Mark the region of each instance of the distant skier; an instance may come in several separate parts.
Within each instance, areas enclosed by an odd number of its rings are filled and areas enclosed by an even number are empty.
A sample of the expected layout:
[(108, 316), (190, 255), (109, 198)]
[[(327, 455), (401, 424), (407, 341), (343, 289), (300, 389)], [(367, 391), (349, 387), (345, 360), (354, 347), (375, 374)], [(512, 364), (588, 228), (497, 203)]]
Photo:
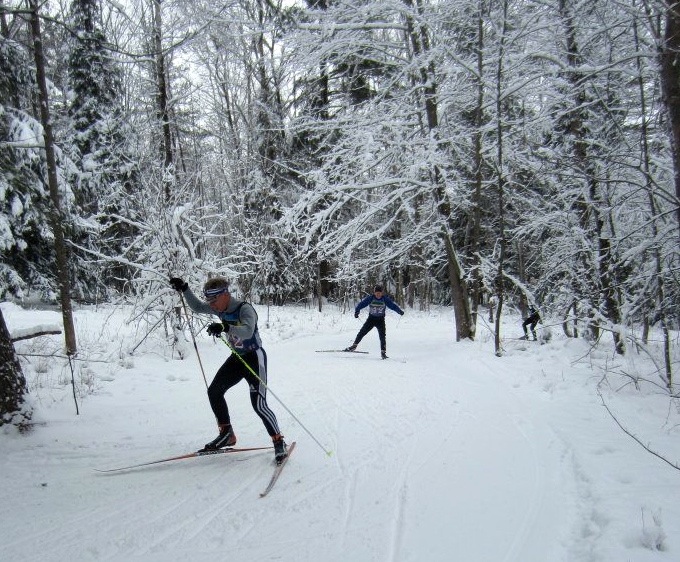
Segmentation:
[(358, 345), (365, 335), (375, 327), (378, 331), (381, 349), (381, 355), (382, 359), (387, 359), (386, 350), (386, 333), (385, 318), (386, 308), (389, 308), (401, 315), (405, 312), (389, 297), (384, 294), (382, 285), (375, 285), (373, 294), (368, 296), (358, 303), (355, 308), (355, 318), (358, 318), (361, 310), (368, 306), (369, 308), (369, 316), (363, 325), (355, 338), (354, 343), (344, 350), (347, 351), (355, 351)]
[[(287, 455), (287, 447), (280, 432), (276, 417), (266, 402), (267, 380), (267, 357), (262, 345), (257, 326), (257, 314), (253, 306), (249, 303), (238, 300), (230, 294), (228, 280), (219, 277), (209, 279), (203, 287), (204, 302), (194, 295), (184, 280), (175, 277), (170, 279), (170, 285), (185, 296), (189, 307), (197, 313), (216, 314), (222, 322), (212, 323), (207, 328), (208, 335), (217, 336), (225, 332), (233, 352), (218, 370), (208, 389), (208, 395), (211, 407), (218, 423), (219, 435), (212, 441), (206, 444), (203, 450), (214, 450), (236, 445), (236, 438), (231, 423), (225, 396), (226, 391), (242, 380), (246, 380), (250, 388), (250, 397), (253, 410), (261, 419), (273, 442), (276, 462), (280, 464)], [(252, 369), (256, 376), (247, 368), (246, 364)]]
[(528, 335), (527, 326), (529, 326), (534, 339), (532, 340), (537, 341), (537, 335), (535, 330), (536, 324), (542, 321), (540, 316), (538, 312), (535, 307), (531, 306), (529, 308), (529, 316), (523, 321), (522, 326), (524, 333), (523, 339), (528, 340)]

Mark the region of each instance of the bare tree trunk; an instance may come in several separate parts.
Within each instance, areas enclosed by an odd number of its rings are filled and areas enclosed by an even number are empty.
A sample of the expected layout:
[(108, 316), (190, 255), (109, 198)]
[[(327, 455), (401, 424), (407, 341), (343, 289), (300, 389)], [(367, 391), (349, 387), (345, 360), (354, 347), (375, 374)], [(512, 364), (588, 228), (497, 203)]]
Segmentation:
[[(9, 29), (6, 18), (6, 14), (3, 8), (0, 12), (0, 34), (5, 38), (9, 37)], [(0, 0), (0, 7), (4, 8), (4, 4), (3, 0)]]
[[(565, 335), (569, 338), (578, 338), (578, 333), (577, 302), (575, 299), (567, 308), (564, 313), (564, 319), (562, 325), (563, 330)], [(573, 307), (574, 314), (573, 319), (574, 320), (570, 320), (569, 314)], [(572, 333), (570, 322), (573, 322), (574, 331)]]
[[(469, 294), (467, 283), (464, 278), (462, 268), (450, 234), (453, 230), (451, 206), (444, 189), (442, 175), (438, 166), (432, 165), (432, 182), (434, 186), (434, 194), (440, 216), (444, 219), (445, 225), (441, 233), (446, 252), (450, 287), (456, 325), (456, 341), (463, 339), (473, 339), (475, 334), (475, 326), (472, 321)], [(438, 105), (437, 82), (435, 71), (434, 62), (430, 62), (419, 69), (419, 79), (424, 95), (424, 108), (428, 132), (436, 136), (438, 131)], [(418, 56), (429, 51), (430, 47), (427, 31), (424, 27), (416, 25), (414, 21), (409, 18), (408, 25), (409, 30), (408, 34), (414, 54)], [(422, 14), (423, 8), (420, 0), (404, 0), (408, 6), (415, 7), (418, 12)]]
[(506, 30), (507, 32), (507, 18), (508, 0), (503, 1), (503, 21), (500, 39), (496, 77), (496, 113), (497, 125), (496, 129), (497, 137), (496, 141), (497, 145), (498, 201), (498, 212), (499, 232), (498, 239), (500, 248), (496, 281), (497, 301), (497, 310), (494, 334), (495, 334), (495, 356), (502, 356), (501, 337), (501, 319), (504, 300), (504, 292), (503, 273), (506, 243), (505, 236), (504, 194), (505, 182), (504, 173), (503, 130), (502, 84), (503, 74), (503, 64)]
[(45, 61), (43, 53), (38, 0), (30, 0), (31, 20), (31, 28), (36, 68), (36, 74), (40, 105), (41, 122), (43, 130), (46, 158), (48, 184), (51, 202), (49, 217), (55, 240), (56, 263), (65, 338), (66, 353), (70, 355), (77, 352), (76, 341), (70, 293), (71, 289), (68, 271), (68, 260), (62, 224), (63, 219), (59, 191), (55, 153), (45, 69)]
[[(518, 276), (521, 282), (526, 285), (527, 281), (525, 262), (524, 246), (521, 240), (519, 240), (516, 245), (516, 256), (518, 271)], [(520, 312), (523, 318), (528, 316), (528, 300), (525, 291), (520, 292), (519, 304)]]
[(1, 310), (0, 311), (0, 426), (7, 423), (22, 428), (31, 420), (32, 410), (26, 406), (24, 397), (27, 391), (25, 378), (18, 360)]
[(316, 288), (318, 303), (318, 311), (322, 313), (323, 303), (323, 298), (329, 296), (330, 288), (328, 280), (330, 269), (330, 263), (326, 260), (319, 260), (317, 266), (317, 281)]
[[(665, 17), (665, 33), (659, 54), (661, 70), (660, 76), (663, 98), (668, 114), (670, 125), (676, 199), (680, 200), (680, 0), (671, 0), (667, 5)], [(677, 221), (680, 226), (680, 205), (676, 208)]]
[[(647, 122), (647, 98), (640, 57), (636, 61), (638, 73), (638, 86), (640, 93), (640, 97), (642, 120), (642, 149), (644, 177), (648, 197), (650, 217), (650, 224), (652, 231), (653, 239), (657, 240), (659, 233), (657, 223), (658, 210), (655, 192), (656, 184), (652, 179), (651, 166), (652, 157), (649, 144), (649, 138)], [(654, 244), (651, 250), (654, 260), (656, 279), (656, 307), (664, 338), (664, 361), (668, 388), (672, 391), (673, 380), (672, 371), (670, 335), (665, 308), (666, 301), (664, 279), (662, 268), (662, 257), (658, 245)], [(643, 342), (647, 343), (650, 325), (646, 310), (644, 316)], [(637, 51), (640, 52), (637, 27), (637, 23), (635, 20), (633, 27)], [(676, 73), (676, 86), (680, 87), (678, 69), (673, 69)], [(678, 188), (678, 169), (676, 165), (676, 193)], [(680, 18), (676, 20), (678, 27), (677, 31), (680, 35)], [(680, 145), (676, 145), (675, 154)], [(680, 127), (680, 123), (676, 124)]]
[(172, 168), (174, 162), (169, 107), (166, 63), (162, 43), (162, 23), (161, 0), (153, 0), (153, 39), (154, 43), (157, 96), (157, 113), (162, 129), (162, 144), (161, 149), (164, 162), (163, 168), (164, 172), (163, 180), (166, 200), (169, 201), (171, 197), (172, 176), (174, 172)]
[(484, 164), (483, 149), (483, 132), (482, 128), (485, 122), (484, 113), (484, 85), (483, 81), (484, 61), (483, 55), (484, 51), (484, 30), (485, 4), (484, 0), (480, 0), (477, 18), (477, 73), (474, 78), (477, 94), (477, 100), (474, 112), (473, 157), (473, 188), (472, 199), (473, 203), (472, 216), (472, 224), (470, 240), (470, 252), (473, 262), (471, 274), (472, 281), (470, 290), (471, 302), (471, 317), (473, 325), (476, 326), (479, 306), (482, 299), (483, 283), (479, 251), (481, 235), (482, 205), (482, 188), (484, 177), (483, 168)]
[[(591, 330), (594, 340), (599, 336), (599, 327), (594, 313), (600, 309), (600, 300), (603, 298), (607, 318), (614, 327), (613, 334), (615, 351), (622, 355), (625, 351), (624, 340), (616, 328), (621, 322), (621, 309), (614, 287), (616, 266), (612, 257), (611, 243), (605, 234), (604, 221), (599, 203), (602, 199), (600, 182), (589, 146), (590, 134), (588, 121), (575, 111), (570, 118), (568, 130), (574, 141), (574, 157), (578, 171), (582, 176), (583, 188), (579, 198), (574, 205), (583, 229), (597, 250), (596, 261), (598, 265), (594, 267), (584, 256), (584, 268), (588, 273), (590, 283), (593, 288), (591, 292)], [(573, 16), (566, 0), (559, 0), (559, 11), (564, 24), (567, 48), (567, 62), (570, 68), (569, 79), (574, 88), (577, 107), (585, 107), (590, 101), (585, 88), (587, 82), (579, 67), (581, 58)]]
[(465, 339), (473, 339), (474, 335), (472, 328), (472, 319), (469, 304), (469, 298), (467, 290), (467, 285), (463, 277), (462, 268), (450, 236), (446, 231), (443, 235), (447, 255), (448, 273), (454, 311), (456, 330), (456, 342)]

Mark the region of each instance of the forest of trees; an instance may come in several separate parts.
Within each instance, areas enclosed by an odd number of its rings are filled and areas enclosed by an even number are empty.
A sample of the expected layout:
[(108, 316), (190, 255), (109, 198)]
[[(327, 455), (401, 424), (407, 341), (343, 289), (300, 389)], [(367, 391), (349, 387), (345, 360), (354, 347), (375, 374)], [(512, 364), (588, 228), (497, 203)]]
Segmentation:
[[(270, 304), (350, 302), (379, 280), (402, 305), (423, 310), (433, 303), (453, 306), (453, 339), (475, 338), (479, 316), (495, 324), (496, 354), (501, 354), (500, 317), (507, 308), (524, 314), (529, 304), (561, 322), (568, 336), (610, 337), (615, 353), (625, 354), (632, 340), (644, 346), (653, 327), (664, 335), (663, 375), (672, 390), (672, 333), (680, 322), (680, 2), (656, 0), (313, 0), (295, 3), (278, 0), (47, 0), (0, 0), (0, 288), (2, 298), (36, 296), (61, 303), (66, 321), (71, 303), (126, 299), (141, 309), (172, 307), (167, 278), (179, 274), (199, 288), (208, 275), (226, 275), (249, 299)], [(77, 347), (65, 322), (68, 352)]]

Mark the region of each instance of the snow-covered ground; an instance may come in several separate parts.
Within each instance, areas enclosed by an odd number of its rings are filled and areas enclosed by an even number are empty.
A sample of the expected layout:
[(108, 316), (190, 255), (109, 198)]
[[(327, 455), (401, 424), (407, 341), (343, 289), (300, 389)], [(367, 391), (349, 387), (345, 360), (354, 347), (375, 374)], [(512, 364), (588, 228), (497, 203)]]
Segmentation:
[[(30, 434), (20, 435), (6, 426), (0, 434), (2, 561), (155, 561), (425, 562), (680, 561), (680, 471), (648, 452), (620, 429), (607, 409), (640, 441), (676, 465), (680, 462), (680, 408), (663, 390), (647, 356), (631, 350), (625, 360), (612, 355), (609, 338), (591, 353), (585, 340), (566, 340), (557, 328), (546, 345), (514, 339), (522, 333), (517, 317), (506, 321), (506, 356), (495, 358), (490, 333), (481, 325), (477, 342), (454, 343), (452, 310), (408, 311), (402, 318), (388, 311), (388, 360), (380, 361), (377, 332), (370, 333), (359, 347), (370, 354), (315, 353), (348, 345), (363, 321), (330, 305), (323, 313), (299, 307), (259, 308), (261, 333), (268, 353), (270, 389), (288, 408), (269, 396), (287, 440), (298, 445), (270, 496), (259, 498), (274, 467), (271, 451), (197, 458), (110, 474), (95, 471), (193, 451), (216, 435), (203, 378), (190, 338), (183, 343), (184, 360), (166, 344), (162, 328), (145, 339), (141, 326), (124, 323), (125, 314), (102, 307), (75, 310), (80, 358), (74, 364), (79, 416), (75, 408), (68, 360), (39, 356), (60, 350), (62, 335), (16, 342), (31, 391), (37, 425)], [(226, 394), (240, 446), (269, 445), (267, 434), (250, 407), (247, 385), (242, 382)], [(11, 332), (61, 323), (57, 312), (28, 310), (3, 302), (2, 310)], [(200, 333), (198, 347), (208, 381), (226, 356), (225, 345)], [(635, 375), (652, 381), (633, 384)]]

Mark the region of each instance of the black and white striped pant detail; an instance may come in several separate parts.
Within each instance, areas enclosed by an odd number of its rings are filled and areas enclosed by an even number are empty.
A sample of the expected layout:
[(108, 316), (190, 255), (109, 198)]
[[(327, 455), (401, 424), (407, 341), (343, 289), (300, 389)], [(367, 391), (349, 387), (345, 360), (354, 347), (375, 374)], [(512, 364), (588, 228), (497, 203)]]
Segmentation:
[[(233, 353), (218, 370), (208, 389), (208, 395), (211, 406), (219, 425), (231, 424), (225, 393), (244, 378), (249, 385), (252, 408), (261, 419), (269, 435), (273, 436), (280, 433), (278, 423), (275, 415), (268, 405), (266, 400), (267, 368), (267, 359), (266, 352), (261, 348), (243, 355), (240, 359)], [(258, 376), (256, 378), (241, 360), (242, 358)]]

